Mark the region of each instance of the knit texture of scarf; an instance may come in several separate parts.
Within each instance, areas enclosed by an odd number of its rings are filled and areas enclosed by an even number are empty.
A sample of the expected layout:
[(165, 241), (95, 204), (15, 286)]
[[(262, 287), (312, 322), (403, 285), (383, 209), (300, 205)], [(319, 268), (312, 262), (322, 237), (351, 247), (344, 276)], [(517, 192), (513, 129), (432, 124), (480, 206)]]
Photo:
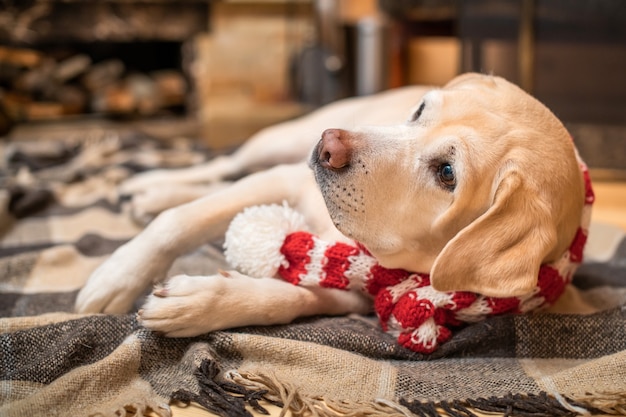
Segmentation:
[[(522, 296), (503, 298), (490, 297), (470, 292), (441, 292), (432, 288), (428, 274), (383, 268), (363, 245), (324, 241), (309, 232), (301, 230), (283, 234), (284, 240), (279, 242), (266, 254), (245, 252), (247, 260), (234, 254), (233, 247), (242, 240), (234, 237), (235, 232), (249, 237), (255, 226), (247, 223), (245, 231), (241, 233), (242, 218), (233, 221), (230, 227), (241, 231), (227, 231), (225, 248), (227, 260), (235, 267), (252, 276), (268, 276), (276, 275), (295, 285), (318, 286), (343, 290), (361, 290), (374, 299), (374, 307), (383, 329), (396, 337), (402, 346), (421, 353), (430, 353), (452, 336), (452, 329), (466, 323), (478, 322), (490, 316), (508, 313), (516, 314), (525, 313), (552, 305), (565, 290), (583, 257), (583, 251), (587, 238), (594, 196), (587, 167), (581, 162), (585, 186), (585, 202), (580, 226), (568, 250), (557, 261), (541, 265), (536, 288)], [(246, 263), (261, 257), (267, 266), (274, 264), (277, 268), (264, 270)], [(233, 227), (239, 220), (240, 226)], [(289, 207), (273, 206), (280, 209)]]

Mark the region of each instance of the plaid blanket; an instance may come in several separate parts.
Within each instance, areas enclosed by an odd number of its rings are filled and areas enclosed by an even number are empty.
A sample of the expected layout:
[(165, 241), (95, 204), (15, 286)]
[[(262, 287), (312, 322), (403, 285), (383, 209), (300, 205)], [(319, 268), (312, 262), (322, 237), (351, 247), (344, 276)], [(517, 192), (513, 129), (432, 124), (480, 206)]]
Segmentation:
[[(626, 414), (626, 241), (623, 233), (609, 228), (590, 238), (601, 242), (604, 249), (581, 267), (574, 280), (586, 302), (600, 309), (592, 315), (539, 314), (495, 317), (457, 330), (452, 339), (428, 357), (399, 347), (393, 338), (380, 330), (375, 317), (310, 317), (288, 325), (243, 328), (216, 332), (193, 338), (168, 339), (139, 326), (134, 315), (79, 315), (71, 313), (77, 291), (100, 261), (142, 229), (131, 221), (127, 199), (117, 194), (116, 184), (136, 172), (157, 167), (174, 167), (201, 162), (211, 155), (186, 140), (170, 141), (166, 145), (134, 132), (99, 131), (86, 136), (59, 141), (6, 143), (1, 146), (0, 236), (0, 416), (74, 416), (143, 414), (170, 415), (172, 402), (195, 402), (222, 416), (246, 416), (252, 407), (261, 412), (264, 401), (277, 404), (295, 415), (412, 416), (471, 416), (475, 410), (516, 415)], [(170, 273), (207, 274), (226, 267), (218, 241), (185, 256), (175, 263)]]

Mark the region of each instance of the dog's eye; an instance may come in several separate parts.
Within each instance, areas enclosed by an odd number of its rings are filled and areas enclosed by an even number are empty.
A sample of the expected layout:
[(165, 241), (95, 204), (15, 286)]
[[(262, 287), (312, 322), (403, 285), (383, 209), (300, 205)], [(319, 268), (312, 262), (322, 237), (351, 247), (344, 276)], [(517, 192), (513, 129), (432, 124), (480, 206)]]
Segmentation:
[(455, 189), (456, 183), (456, 176), (453, 168), (451, 164), (446, 162), (439, 165), (437, 170), (437, 174), (440, 182), (447, 188), (451, 190)]
[(424, 110), (425, 106), (425, 102), (423, 101), (420, 105), (417, 110), (412, 116), (410, 120), (412, 122), (414, 122), (418, 120)]

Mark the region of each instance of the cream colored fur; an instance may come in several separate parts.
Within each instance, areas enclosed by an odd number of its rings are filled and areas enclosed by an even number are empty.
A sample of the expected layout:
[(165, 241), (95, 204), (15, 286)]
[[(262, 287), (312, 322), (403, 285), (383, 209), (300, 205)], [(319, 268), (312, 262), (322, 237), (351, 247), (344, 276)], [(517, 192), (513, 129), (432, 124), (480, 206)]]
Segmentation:
[[(498, 77), (466, 73), (439, 90), (409, 87), (374, 96), (337, 102), (303, 118), (261, 131), (236, 153), (187, 170), (155, 172), (136, 177), (123, 185), (124, 191), (134, 193), (135, 216), (148, 219), (164, 209), (141, 234), (120, 248), (96, 270), (78, 296), (76, 307), (79, 312), (125, 313), (150, 284), (164, 282), (166, 271), (179, 256), (223, 234), (230, 220), (246, 206), (286, 201), (304, 215), (309, 225), (325, 240), (361, 241), (384, 266), (431, 273), (434, 288), (444, 291), (468, 290), (492, 296), (520, 296), (535, 286), (540, 264), (554, 259), (568, 248), (579, 224), (584, 190), (573, 143), (564, 127), (547, 108), (515, 86)], [(272, 277), (254, 279), (232, 271), (212, 276), (177, 276), (158, 286), (139, 312), (143, 325), (171, 336), (187, 336), (244, 325), (285, 323), (306, 315), (363, 313), (371, 310), (371, 300), (357, 292), (295, 286)], [(320, 142), (313, 151), (309, 164), (303, 161), (326, 128), (339, 128), (340, 144), (350, 156), (347, 166), (334, 168), (324, 164), (325, 143)], [(259, 171), (207, 194), (207, 184), (254, 169)], [(445, 162), (453, 167), (456, 184), (452, 189), (442, 182), (438, 168)], [(168, 201), (182, 202), (198, 197), (192, 201), (169, 209)], [(170, 183), (168, 199), (160, 192), (166, 183)], [(412, 120), (423, 102), (423, 110), (417, 120)]]

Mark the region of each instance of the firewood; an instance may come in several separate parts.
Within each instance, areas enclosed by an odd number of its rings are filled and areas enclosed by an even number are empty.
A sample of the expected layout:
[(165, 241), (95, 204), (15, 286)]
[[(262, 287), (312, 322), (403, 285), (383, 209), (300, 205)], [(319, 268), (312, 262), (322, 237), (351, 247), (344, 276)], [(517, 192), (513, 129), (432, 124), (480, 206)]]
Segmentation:
[(8, 65), (19, 68), (32, 68), (38, 66), (41, 62), (43, 58), (43, 54), (40, 52), (35, 50), (24, 48), (13, 48), (4, 46), (0, 46), (0, 64), (4, 65)]
[[(90, 57), (84, 54), (75, 54), (61, 60), (53, 57), (68, 56), (63, 50), (63, 54), (40, 54), (36, 64), (34, 60), (28, 62), (30, 66), (16, 69), (14, 73), (4, 73), (0, 75), (12, 75), (9, 92), (5, 98), (6, 111), (17, 120), (35, 120), (94, 111), (99, 113), (121, 115), (153, 115), (164, 109), (184, 105), (188, 86), (182, 72), (175, 70), (158, 70), (151, 73), (135, 73), (124, 76), (126, 69), (124, 63), (118, 59), (111, 59), (93, 64)], [(12, 56), (13, 50), (0, 48), (0, 69), (4, 69), (2, 57)]]
[(88, 91), (93, 92), (103, 89), (121, 79), (125, 70), (125, 65), (120, 59), (109, 59), (92, 65), (83, 76), (81, 81), (83, 85)]
[(6, 112), (12, 120), (17, 121), (21, 121), (26, 119), (25, 109), (32, 100), (27, 94), (11, 91), (4, 93), (2, 99), (4, 106)]
[(13, 87), (19, 92), (25, 92), (31, 94), (37, 94), (42, 92), (48, 85), (52, 79), (52, 75), (55, 69), (56, 64), (54, 60), (48, 57), (44, 57), (38, 66), (34, 67), (23, 72), (14, 80)]
[(96, 91), (92, 97), (91, 104), (92, 110), (99, 113), (130, 114), (134, 112), (135, 106), (134, 98), (128, 89), (121, 81)]
[(71, 114), (80, 114), (86, 112), (88, 100), (86, 92), (80, 87), (73, 85), (64, 85), (59, 88), (56, 94), (55, 99), (62, 105), (64, 114), (68, 115)]
[(58, 84), (63, 84), (74, 78), (75, 78), (84, 73), (91, 65), (91, 59), (89, 56), (82, 54), (78, 54), (57, 63), (54, 69), (53, 74), (54, 79)]
[(184, 104), (187, 90), (187, 83), (182, 73), (175, 70), (163, 70), (152, 72), (150, 75), (156, 84), (157, 93), (160, 101), (164, 107), (180, 106)]
[(6, 108), (4, 104), (3, 95), (0, 95), (0, 137), (5, 135), (10, 132), (15, 123), (15, 121), (11, 116)]
[(24, 111), (25, 116), (26, 120), (45, 120), (57, 118), (61, 117), (65, 114), (65, 110), (62, 104), (57, 102), (45, 102), (32, 102), (25, 106)]
[(137, 73), (128, 76), (125, 81), (135, 101), (135, 108), (138, 113), (144, 115), (150, 115), (156, 113), (162, 106), (155, 81), (150, 77), (145, 74)]

